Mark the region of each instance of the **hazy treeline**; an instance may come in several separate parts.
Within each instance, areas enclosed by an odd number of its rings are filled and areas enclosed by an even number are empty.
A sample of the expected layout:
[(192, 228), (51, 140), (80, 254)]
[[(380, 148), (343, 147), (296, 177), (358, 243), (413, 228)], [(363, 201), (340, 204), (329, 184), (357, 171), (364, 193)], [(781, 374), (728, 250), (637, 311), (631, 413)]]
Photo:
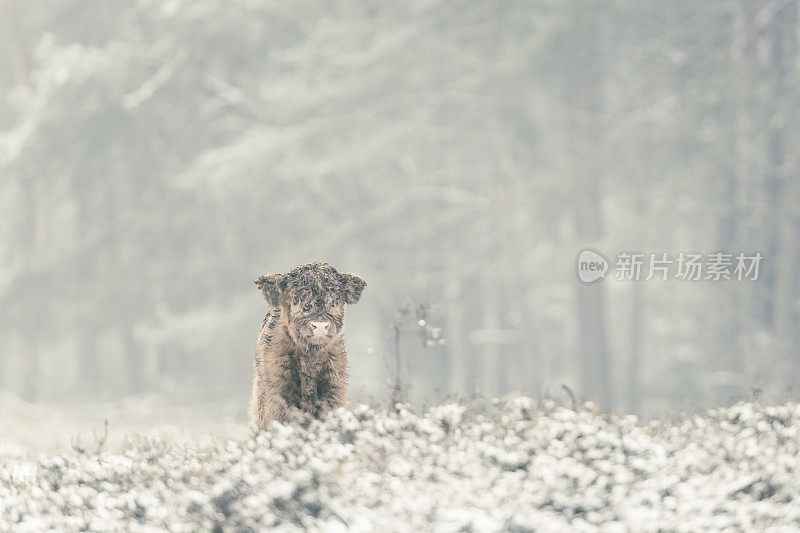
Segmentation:
[[(710, 2), (592, 1), (481, 2), (477, 1), (331, 2), (53, 0), (41, 2), (0, 1), (0, 344), (0, 386), (32, 400), (96, 400), (151, 391), (205, 398), (247, 396), (255, 337), (267, 306), (251, 282), (260, 274), (319, 259), (364, 276), (369, 286), (348, 317), (353, 396), (386, 395), (393, 372), (394, 325), (399, 307), (411, 305), (400, 341), (403, 377), (416, 401), (472, 391), (558, 394), (562, 383), (604, 405), (648, 413), (686, 403), (709, 404), (748, 394), (757, 376), (768, 393), (785, 394), (800, 378), (799, 322), (800, 130), (800, 1), (775, 0)], [(762, 252), (764, 259), (758, 281), (660, 281), (579, 283), (574, 269), (578, 252), (589, 246), (612, 257), (619, 252)], [(447, 343), (426, 347), (418, 340), (413, 306), (430, 302), (429, 323), (441, 328)]]

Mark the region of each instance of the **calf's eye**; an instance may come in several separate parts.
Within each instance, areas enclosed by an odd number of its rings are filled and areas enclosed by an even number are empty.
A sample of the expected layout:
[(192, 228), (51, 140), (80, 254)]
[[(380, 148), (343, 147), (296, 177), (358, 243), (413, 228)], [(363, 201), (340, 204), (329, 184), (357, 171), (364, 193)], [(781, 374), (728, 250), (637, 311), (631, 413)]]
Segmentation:
[(298, 304), (300, 300), (299, 297), (295, 296), (293, 299), (293, 303), (296, 304)]

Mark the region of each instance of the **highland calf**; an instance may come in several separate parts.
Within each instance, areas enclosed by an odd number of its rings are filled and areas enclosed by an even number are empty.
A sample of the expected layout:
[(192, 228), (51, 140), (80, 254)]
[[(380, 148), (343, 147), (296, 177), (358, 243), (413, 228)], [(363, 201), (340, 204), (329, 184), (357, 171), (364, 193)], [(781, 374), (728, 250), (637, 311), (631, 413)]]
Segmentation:
[(255, 371), (251, 404), (251, 418), (258, 428), (263, 428), (272, 420), (284, 422), (297, 411), (316, 417), (346, 403), (348, 364), (343, 338), (345, 304), (356, 304), (366, 285), (365, 281), (355, 274), (341, 273), (328, 264), (315, 262), (297, 267), (287, 274), (269, 274), (260, 276), (256, 283), (273, 309), (265, 317), (259, 336), (255, 356)]

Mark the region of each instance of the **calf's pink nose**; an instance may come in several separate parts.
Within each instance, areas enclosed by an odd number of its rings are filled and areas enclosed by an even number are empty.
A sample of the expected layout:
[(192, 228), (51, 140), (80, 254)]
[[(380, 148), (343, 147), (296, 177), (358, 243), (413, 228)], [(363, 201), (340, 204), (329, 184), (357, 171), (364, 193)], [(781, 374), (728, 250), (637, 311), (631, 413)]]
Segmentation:
[(312, 321), (310, 323), (312, 330), (313, 335), (318, 336), (322, 336), (327, 335), (328, 328), (329, 326), (329, 322), (316, 322)]

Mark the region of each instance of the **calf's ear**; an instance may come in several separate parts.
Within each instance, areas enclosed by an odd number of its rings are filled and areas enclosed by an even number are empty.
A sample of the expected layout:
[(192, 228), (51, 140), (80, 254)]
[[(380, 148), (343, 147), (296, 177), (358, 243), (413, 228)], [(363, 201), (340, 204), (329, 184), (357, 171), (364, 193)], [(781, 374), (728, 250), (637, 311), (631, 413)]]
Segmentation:
[(343, 273), (341, 276), (345, 301), (348, 304), (354, 304), (358, 302), (362, 292), (366, 286), (366, 282), (359, 276), (351, 273)]
[(280, 306), (281, 304), (283, 292), (285, 288), (285, 274), (263, 274), (255, 282), (263, 294), (265, 298), (271, 306), (276, 307)]

